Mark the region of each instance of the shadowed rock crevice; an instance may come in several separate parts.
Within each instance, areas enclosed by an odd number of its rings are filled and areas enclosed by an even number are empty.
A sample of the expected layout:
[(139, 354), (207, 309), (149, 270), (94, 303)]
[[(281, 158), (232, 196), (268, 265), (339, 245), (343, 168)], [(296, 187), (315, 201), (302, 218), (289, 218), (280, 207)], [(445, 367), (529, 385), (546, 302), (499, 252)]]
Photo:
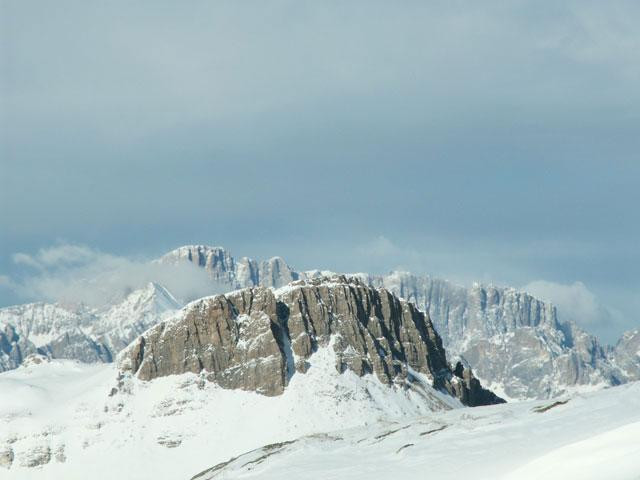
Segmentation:
[(121, 356), (120, 367), (131, 371), (141, 379), (148, 380), (165, 375), (205, 371), (207, 378), (224, 388), (251, 390), (267, 395), (280, 395), (294, 375), (304, 373), (308, 367), (307, 361), (320, 346), (332, 346), (336, 357), (337, 372), (354, 371), (359, 377), (373, 372), (382, 383), (404, 385), (413, 381), (409, 371), (420, 373), (431, 379), (434, 387), (452, 395), (468, 405), (479, 405), (501, 402), (499, 398), (481, 387), (468, 368), (455, 375), (448, 364), (442, 343), (429, 318), (412, 304), (401, 300), (386, 290), (372, 288), (355, 279), (337, 277), (295, 282), (277, 291), (262, 287), (250, 288), (223, 295), (201, 299), (187, 306), (180, 315), (149, 330)]

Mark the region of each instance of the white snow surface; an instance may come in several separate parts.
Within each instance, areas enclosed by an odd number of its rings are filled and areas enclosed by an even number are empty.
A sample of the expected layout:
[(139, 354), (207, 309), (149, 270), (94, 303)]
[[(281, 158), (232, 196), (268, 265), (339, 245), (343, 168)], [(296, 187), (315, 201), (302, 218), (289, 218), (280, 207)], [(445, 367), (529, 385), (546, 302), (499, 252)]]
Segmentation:
[[(225, 390), (193, 374), (171, 376), (144, 382), (128, 376), (116, 395), (108, 396), (111, 389), (116, 386), (118, 373), (114, 364), (83, 364), (61, 360), (20, 368), (0, 374), (0, 453), (11, 451), (14, 457), (11, 467), (5, 472), (0, 465), (1, 478), (30, 479), (43, 478), (86, 479), (89, 471), (91, 479), (166, 479), (187, 478), (215, 463), (269, 443), (342, 428), (369, 425), (382, 421), (421, 417), (436, 409), (443, 410), (462, 406), (455, 400), (423, 384), (414, 389), (390, 388), (371, 375), (362, 378), (349, 371), (339, 375), (335, 368), (335, 355), (332, 346), (319, 349), (310, 359), (308, 373), (294, 376), (283, 395), (270, 398), (253, 392)], [(51, 459), (44, 466), (28, 467), (28, 463), (41, 451), (51, 451)], [(60, 462), (53, 454), (62, 450), (66, 459)]]
[[(224, 390), (192, 374), (163, 377), (146, 383), (128, 376), (117, 394), (108, 396), (118, 374), (113, 364), (88, 365), (58, 360), (0, 373), (0, 457), (10, 450), (14, 459), (8, 470), (0, 464), (1, 479), (154, 479), (187, 479), (217, 464), (239, 457), (207, 478), (314, 479), (348, 479), (429, 478), (520, 479), (537, 478), (634, 480), (640, 477), (640, 382), (560, 399), (569, 401), (542, 412), (535, 411), (558, 400), (551, 400), (473, 408), (452, 408), (431, 392), (384, 387), (373, 375), (361, 378), (350, 372), (337, 374), (333, 350), (327, 346), (312, 356), (308, 373), (294, 376), (283, 396), (267, 397), (251, 392)], [(50, 452), (50, 460), (42, 466), (26, 466), (44, 452)], [(296, 440), (288, 445), (263, 449), (264, 445)]]
[(493, 480), (636, 480), (640, 479), (640, 383), (636, 382), (588, 394), (579, 394), (559, 400), (534, 401), (468, 409), (458, 409), (395, 422), (378, 422), (367, 426), (332, 432), (326, 435), (306, 436), (286, 445), (271, 445), (251, 451), (212, 471), (200, 474), (197, 480), (249, 478), (272, 480), (285, 478), (370, 480), (395, 478), (412, 479), (434, 478), (440, 480), (467, 478)]

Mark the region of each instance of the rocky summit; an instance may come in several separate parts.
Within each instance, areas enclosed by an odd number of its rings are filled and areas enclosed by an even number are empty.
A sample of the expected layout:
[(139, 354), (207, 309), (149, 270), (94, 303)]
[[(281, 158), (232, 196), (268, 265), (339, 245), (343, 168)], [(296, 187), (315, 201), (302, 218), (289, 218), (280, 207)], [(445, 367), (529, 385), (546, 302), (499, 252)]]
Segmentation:
[(555, 306), (516, 289), (476, 283), (467, 288), (453, 284), (445, 280), (403, 272), (395, 272), (385, 276), (358, 275), (362, 280), (371, 285), (384, 287), (428, 312), (449, 354), (461, 356), (471, 364), (479, 378), (491, 388), (500, 391), (510, 398), (517, 399), (556, 397), (572, 390), (589, 389), (599, 386), (611, 386), (639, 378), (632, 369), (633, 361), (626, 362), (628, 367), (626, 372), (617, 367), (605, 347), (600, 344), (597, 338), (585, 332), (572, 322), (559, 320)]
[(615, 363), (624, 373), (627, 377), (631, 378), (640, 379), (640, 329), (636, 329), (625, 332), (612, 351), (611, 355)]
[(308, 366), (307, 361), (320, 346), (332, 345), (336, 357), (335, 367), (338, 372), (350, 371), (360, 376), (373, 373), (384, 384), (410, 386), (416, 377), (428, 378), (436, 389), (447, 393), (469, 406), (499, 403), (504, 401), (481, 386), (468, 367), (460, 363), (453, 367), (448, 364), (444, 348), (428, 316), (410, 303), (403, 301), (384, 288), (374, 289), (356, 279), (337, 277), (298, 281), (278, 290), (256, 287), (202, 299), (189, 304), (181, 313), (147, 331), (120, 355), (120, 368), (144, 380), (188, 372), (198, 373), (205, 372), (206, 378), (224, 388), (251, 390), (270, 396), (281, 395), (293, 376), (304, 374)]
[[(637, 354), (637, 332), (628, 332), (614, 349), (609, 349), (576, 325), (559, 318), (554, 306), (517, 289), (478, 284), (462, 287), (442, 279), (402, 272), (393, 272), (387, 275), (348, 274), (375, 289), (382, 288), (411, 303), (429, 316), (451, 360), (458, 357), (462, 365), (471, 365), (475, 374), (485, 386), (507, 399), (552, 398), (574, 391), (589, 390), (640, 379), (640, 358)], [(16, 368), (30, 355), (36, 353), (59, 359), (73, 359), (85, 362), (109, 362), (142, 333), (174, 314), (182, 305), (182, 301), (196, 300), (196, 297), (177, 300), (162, 286), (151, 283), (145, 288), (133, 292), (120, 302), (99, 310), (78, 306), (36, 303), (0, 309), (0, 372)], [(336, 274), (317, 270), (297, 272), (278, 256), (261, 262), (244, 257), (238, 260), (222, 247), (191, 245), (177, 248), (154, 261), (166, 265), (191, 264), (203, 269), (209, 278), (203, 290), (211, 294), (256, 287), (285, 289), (292, 282), (312, 282)]]
[[(576, 390), (589, 390), (640, 379), (640, 358), (633, 352), (628, 356), (624, 339), (613, 354), (593, 336), (585, 332), (572, 322), (559, 319), (554, 306), (517, 289), (478, 284), (466, 287), (456, 285), (446, 280), (407, 272), (393, 272), (387, 275), (372, 275), (361, 273), (349, 275), (373, 287), (383, 287), (396, 295), (413, 303), (421, 310), (428, 313), (449, 355), (460, 357), (463, 363), (467, 361), (485, 385), (511, 399), (551, 398)], [(157, 261), (171, 264), (190, 262), (206, 270), (214, 283), (229, 290), (255, 286), (279, 287), (297, 279), (308, 280), (325, 276), (331, 273), (317, 270), (298, 272), (290, 267), (279, 257), (260, 262), (243, 257), (238, 261), (222, 247), (193, 245), (177, 248)]]
[(65, 306), (57, 304), (35, 303), (13, 306), (0, 309), (0, 372), (16, 368), (22, 364), (29, 355), (39, 354), (56, 359), (73, 359), (84, 363), (111, 362), (117, 353), (129, 344), (139, 335), (182, 306), (164, 287), (150, 282), (145, 288), (132, 292), (119, 303), (101, 309), (89, 308), (85, 305)]
[(280, 257), (274, 257), (265, 261), (257, 261), (244, 256), (237, 261), (229, 252), (222, 247), (215, 247), (203, 245), (186, 245), (170, 251), (156, 261), (162, 264), (174, 265), (182, 263), (189, 262), (206, 270), (213, 283), (226, 291), (252, 286), (280, 287), (292, 282), (306, 276), (295, 271)]

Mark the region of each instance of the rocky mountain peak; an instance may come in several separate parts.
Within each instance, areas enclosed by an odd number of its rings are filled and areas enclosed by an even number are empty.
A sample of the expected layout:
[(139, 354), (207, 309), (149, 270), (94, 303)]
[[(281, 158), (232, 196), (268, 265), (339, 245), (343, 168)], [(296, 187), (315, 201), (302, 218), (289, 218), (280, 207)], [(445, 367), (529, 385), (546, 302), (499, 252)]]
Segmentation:
[(37, 303), (21, 305), (0, 309), (0, 371), (9, 370), (17, 367), (24, 362), (27, 356), (37, 353), (51, 358), (72, 359), (87, 363), (100, 362), (111, 362), (117, 353), (143, 332), (183, 306), (162, 286), (156, 283), (150, 282), (143, 288), (132, 292), (122, 301), (105, 309), (94, 310), (84, 306), (65, 307), (58, 304)]
[(214, 247), (203, 245), (187, 245), (175, 249), (167, 253), (158, 260), (160, 263), (173, 264), (177, 264), (183, 262), (189, 262), (206, 270), (214, 281), (225, 284), (234, 284), (236, 268), (235, 261), (231, 254), (222, 247)]
[(161, 313), (167, 310), (176, 310), (181, 308), (182, 304), (163, 286), (154, 282), (149, 282), (144, 288), (134, 291), (128, 295), (123, 304), (148, 305)]
[(203, 267), (213, 265), (215, 262), (223, 260), (230, 257), (229, 253), (222, 247), (217, 246), (197, 245), (184, 245), (173, 250), (164, 255), (161, 259), (166, 262), (174, 261), (187, 260)]
[(588, 389), (596, 385), (617, 385), (625, 378), (610, 360), (596, 338), (586, 333), (572, 323), (559, 321), (555, 306), (517, 289), (477, 283), (468, 288), (440, 279), (403, 272), (394, 272), (385, 276), (366, 276), (366, 283), (383, 286), (428, 312), (449, 353), (465, 357), (473, 367), (475, 374), (489, 386), (514, 399), (539, 398), (552, 397), (583, 386)]
[(625, 332), (612, 351), (611, 355), (616, 365), (629, 377), (640, 379), (640, 328)]
[[(545, 398), (555, 396), (576, 388), (591, 388), (596, 385), (613, 385), (631, 379), (640, 378), (637, 368), (626, 367), (620, 371), (620, 363), (612, 360), (595, 337), (588, 334), (572, 323), (559, 321), (555, 306), (517, 289), (479, 283), (466, 287), (439, 278), (396, 271), (386, 275), (355, 274), (349, 275), (375, 287), (384, 287), (400, 297), (414, 303), (421, 311), (428, 312), (448, 352), (466, 357), (479, 377), (512, 398)], [(248, 259), (242, 259), (235, 264), (236, 271), (225, 283), (228, 290), (259, 285), (278, 287), (297, 279), (323, 278), (328, 272), (317, 270), (297, 273), (283, 262), (277, 262), (278, 268)]]
[(225, 287), (230, 290), (254, 286), (279, 287), (297, 279), (301, 276), (286, 264), (283, 258), (277, 256), (260, 262), (247, 257), (243, 257), (236, 261), (234, 257), (222, 247), (213, 247), (202, 245), (189, 245), (180, 247), (166, 254), (157, 261), (162, 263), (175, 264), (183, 262), (189, 262), (206, 270), (214, 283), (219, 287)]
[(468, 405), (477, 405), (500, 402), (499, 398), (481, 387), (468, 368), (460, 368), (454, 372), (448, 363), (442, 343), (429, 318), (412, 304), (401, 300), (386, 289), (375, 289), (356, 279), (338, 276), (305, 281), (300, 280), (274, 291), (263, 287), (248, 288), (228, 294), (204, 298), (190, 304), (179, 314), (147, 331), (120, 355), (120, 368), (133, 373), (143, 380), (187, 372), (200, 373), (223, 388), (252, 390), (268, 395), (280, 395), (294, 375), (303, 375), (309, 367), (309, 360), (319, 348), (330, 346), (335, 354), (335, 367), (338, 372), (350, 371), (359, 376), (374, 374), (383, 384), (410, 387), (417, 378), (428, 379), (435, 390), (444, 391)]
[[(385, 275), (354, 274), (348, 275), (374, 288), (384, 288), (428, 314), (448, 353), (465, 358), (483, 383), (506, 397), (517, 399), (553, 397), (577, 389), (591, 389), (601, 385), (613, 385), (640, 378), (640, 358), (635, 353), (633, 335), (626, 335), (615, 349), (604, 349), (596, 339), (572, 323), (559, 320), (554, 306), (516, 289), (478, 283), (468, 288), (441, 279), (398, 271)], [(152, 283), (130, 295), (122, 301), (99, 311), (84, 306), (36, 303), (0, 309), (0, 371), (16, 368), (26, 356), (39, 351), (54, 358), (71, 358), (87, 362), (108, 361), (141, 333), (172, 315), (181, 308), (181, 304), (162, 286)], [(186, 263), (205, 269), (211, 280), (211, 292), (229, 291), (258, 286), (287, 290), (290, 283), (305, 280), (304, 285), (312, 285), (314, 281), (337, 283), (330, 272), (319, 270), (296, 272), (279, 256), (260, 262), (244, 256), (237, 260), (224, 248), (201, 245), (187, 245), (173, 250), (156, 261), (172, 265)]]

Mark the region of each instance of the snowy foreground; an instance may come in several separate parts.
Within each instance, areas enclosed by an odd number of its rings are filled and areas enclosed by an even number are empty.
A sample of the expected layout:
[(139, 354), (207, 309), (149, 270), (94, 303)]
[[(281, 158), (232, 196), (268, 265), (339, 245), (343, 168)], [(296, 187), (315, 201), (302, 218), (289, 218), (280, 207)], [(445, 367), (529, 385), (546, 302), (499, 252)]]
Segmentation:
[(313, 356), (308, 374), (295, 376), (283, 395), (275, 397), (221, 389), (191, 374), (162, 378), (147, 383), (125, 378), (125, 392), (109, 396), (118, 374), (113, 365), (82, 365), (65, 360), (29, 366), (0, 374), (0, 479), (146, 479), (235, 478), (358, 479), (421, 478), (528, 479), (640, 479), (640, 382), (591, 393), (557, 399), (464, 409), (450, 398), (428, 390), (414, 391), (388, 389), (371, 376), (362, 378), (346, 373), (338, 376), (328, 349)]

